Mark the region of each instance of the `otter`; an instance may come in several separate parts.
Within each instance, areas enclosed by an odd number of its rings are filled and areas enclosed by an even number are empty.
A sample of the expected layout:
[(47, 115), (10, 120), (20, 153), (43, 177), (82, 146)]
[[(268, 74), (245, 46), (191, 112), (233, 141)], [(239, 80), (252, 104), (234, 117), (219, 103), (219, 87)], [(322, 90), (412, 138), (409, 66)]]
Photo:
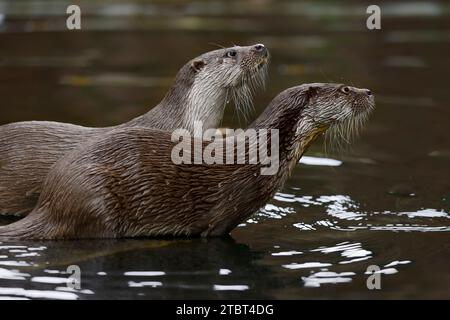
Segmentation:
[(233, 98), (238, 109), (249, 105), (254, 89), (264, 84), (269, 54), (268, 49), (261, 43), (253, 46), (224, 48), (206, 53), (190, 61), (182, 67), (175, 78), (175, 82), (161, 102), (147, 113), (121, 125), (103, 128), (90, 128), (64, 123), (37, 121), (20, 122), (0, 126), (0, 214), (22, 216), (30, 212), (35, 206), (42, 188), (42, 184), (52, 165), (66, 153), (76, 148), (80, 143), (97, 137), (112, 130), (136, 126), (172, 130), (182, 127), (192, 131), (195, 121), (202, 121), (204, 128), (217, 127), (222, 119), (225, 105)]
[[(279, 142), (279, 168), (273, 176), (260, 174), (261, 164), (174, 164), (171, 160), (171, 152), (175, 146), (170, 132), (140, 127), (122, 129), (111, 132), (94, 141), (88, 142), (64, 157), (53, 167), (46, 180), (36, 208), (26, 217), (19, 221), (0, 228), (0, 239), (72, 239), (176, 236), (187, 237), (197, 236), (206, 237), (225, 235), (263, 206), (282, 186), (301, 157), (315, 139), (330, 129), (342, 134), (344, 129), (351, 133), (360, 126), (374, 107), (374, 99), (371, 91), (339, 84), (324, 84), (317, 83), (302, 85), (285, 90), (276, 97), (250, 127), (257, 131), (263, 129), (277, 129)], [(258, 143), (249, 139), (246, 144)]]

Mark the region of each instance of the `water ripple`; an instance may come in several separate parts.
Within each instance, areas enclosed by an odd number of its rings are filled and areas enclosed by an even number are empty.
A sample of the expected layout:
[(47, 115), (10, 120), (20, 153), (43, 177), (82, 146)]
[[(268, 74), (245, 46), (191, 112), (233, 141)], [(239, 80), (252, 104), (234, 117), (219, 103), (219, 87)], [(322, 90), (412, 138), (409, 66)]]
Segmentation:
[[(28, 298), (43, 299), (41, 298), (47, 299), (70, 300), (75, 300), (79, 298), (78, 294), (67, 292), (54, 291), (46, 290), (28, 290), (21, 288), (10, 288), (0, 287), (0, 295), (13, 296), (17, 296), (22, 299), (23, 297)], [(16, 299), (16, 297), (13, 298)]]
[[(291, 224), (294, 227), (303, 231), (314, 231), (320, 228), (326, 228), (338, 231), (355, 231), (360, 230), (404, 232), (435, 232), (450, 231), (450, 226), (443, 220), (450, 218), (450, 214), (442, 209), (428, 208), (421, 208), (416, 211), (377, 211), (361, 210), (361, 205), (355, 201), (348, 195), (323, 195), (315, 197), (306, 195), (302, 196), (280, 192), (274, 196), (274, 200), (283, 203), (289, 204), (289, 207), (276, 206), (272, 204), (268, 205), (257, 214), (256, 217), (282, 219), (289, 214), (291, 220), (297, 217), (302, 218), (305, 214), (295, 214), (299, 211), (295, 209), (296, 204), (306, 208), (314, 207), (322, 207), (329, 218), (325, 220), (322, 215), (318, 213), (316, 221), (297, 221)], [(253, 223), (258, 223), (258, 220), (254, 220)], [(386, 219), (395, 221), (391, 223)]]
[(319, 287), (323, 284), (328, 284), (347, 283), (352, 281), (351, 277), (356, 274), (353, 272), (345, 272), (339, 273), (328, 271), (322, 271), (311, 274), (310, 276), (302, 277), (303, 282), (305, 287)]

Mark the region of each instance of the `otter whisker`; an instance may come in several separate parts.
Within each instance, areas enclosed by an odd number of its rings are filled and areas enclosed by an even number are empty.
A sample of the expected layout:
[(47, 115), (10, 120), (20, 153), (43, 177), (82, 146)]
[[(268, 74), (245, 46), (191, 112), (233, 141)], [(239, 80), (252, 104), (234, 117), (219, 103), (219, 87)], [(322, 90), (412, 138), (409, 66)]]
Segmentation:
[[(223, 109), (224, 111), (226, 107), (229, 102), (229, 97), (228, 99), (229, 93), (229, 89), (227, 89), (225, 93), (225, 98), (223, 104), (224, 102)], [(223, 122), (223, 119), (221, 119), (221, 126)]]
[(327, 74), (323, 71), (322, 67), (319, 67), (319, 70), (321, 74), (325, 79), (328, 82), (336, 82), (331, 78), (329, 78)]
[(209, 46), (210, 45), (224, 49), (227, 48), (225, 46), (212, 42), (208, 42)]
[[(238, 113), (242, 114), (245, 121), (249, 121), (251, 114), (255, 112), (253, 101), (253, 96), (257, 91), (259, 89), (265, 87), (265, 81), (267, 77), (267, 64), (265, 64), (261, 67), (256, 67), (247, 74), (243, 79), (239, 86), (233, 87), (231, 91), (231, 95)], [(239, 116), (238, 121), (240, 122)]]
[(332, 124), (325, 135), (325, 145), (326, 149), (335, 150), (340, 150), (345, 149), (343, 145), (350, 145), (351, 143), (360, 133), (361, 128), (363, 127), (368, 117), (366, 113), (353, 116), (343, 116), (343, 120), (338, 120), (336, 124)]

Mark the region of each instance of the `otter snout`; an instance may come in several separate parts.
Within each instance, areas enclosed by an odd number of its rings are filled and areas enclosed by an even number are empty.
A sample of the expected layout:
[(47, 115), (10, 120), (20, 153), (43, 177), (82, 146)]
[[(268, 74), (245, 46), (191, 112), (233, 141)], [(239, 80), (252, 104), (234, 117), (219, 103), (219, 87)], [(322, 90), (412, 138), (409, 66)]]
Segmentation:
[[(363, 95), (372, 96), (372, 94), (371, 90), (363, 88), (350, 87), (346, 87), (348, 88), (355, 93), (361, 94)], [(345, 86), (344, 89), (346, 88)]]
[(262, 68), (268, 64), (270, 53), (269, 55), (269, 51), (267, 48), (264, 44), (259, 43), (254, 45), (250, 46), (249, 53), (249, 59), (255, 63), (256, 67), (258, 70)]
[(345, 92), (347, 90), (354, 96), (353, 109), (358, 112), (364, 112), (362, 113), (369, 111), (374, 108), (375, 102), (374, 97), (371, 90), (364, 88), (348, 87), (344, 87), (341, 89)]

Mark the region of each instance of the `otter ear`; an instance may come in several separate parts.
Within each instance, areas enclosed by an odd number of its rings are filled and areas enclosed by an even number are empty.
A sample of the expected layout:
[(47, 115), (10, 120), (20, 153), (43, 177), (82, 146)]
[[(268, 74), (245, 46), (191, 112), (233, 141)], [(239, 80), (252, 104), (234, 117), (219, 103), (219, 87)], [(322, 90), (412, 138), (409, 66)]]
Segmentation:
[(207, 64), (201, 59), (196, 59), (198, 60), (193, 60), (191, 63), (191, 68), (195, 71), (193, 72), (198, 72)]
[(312, 85), (307, 88), (307, 94), (308, 98), (312, 98), (312, 97), (316, 96), (318, 88), (316, 86)]

